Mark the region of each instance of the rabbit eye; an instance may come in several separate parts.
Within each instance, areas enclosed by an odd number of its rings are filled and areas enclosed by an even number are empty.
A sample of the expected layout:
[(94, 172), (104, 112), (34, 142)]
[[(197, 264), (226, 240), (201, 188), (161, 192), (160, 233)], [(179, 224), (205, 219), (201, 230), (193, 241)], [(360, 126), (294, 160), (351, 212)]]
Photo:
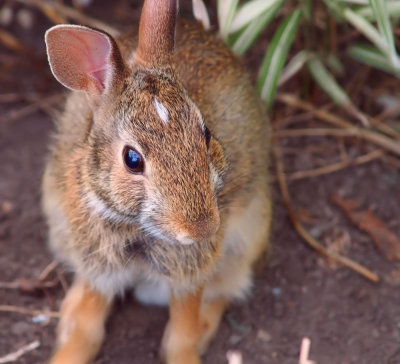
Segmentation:
[(123, 157), (125, 165), (129, 172), (137, 174), (143, 173), (144, 169), (144, 160), (141, 154), (134, 149), (130, 147), (126, 146), (123, 151)]
[(211, 137), (211, 135), (210, 131), (207, 126), (205, 126), (205, 130), (204, 131), (206, 143), (207, 149), (209, 149), (209, 145)]

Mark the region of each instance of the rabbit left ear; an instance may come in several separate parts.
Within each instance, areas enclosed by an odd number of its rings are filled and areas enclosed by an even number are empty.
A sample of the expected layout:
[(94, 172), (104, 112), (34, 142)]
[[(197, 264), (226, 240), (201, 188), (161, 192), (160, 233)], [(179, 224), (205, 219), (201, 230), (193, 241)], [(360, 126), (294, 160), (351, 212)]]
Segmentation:
[(71, 25), (57, 25), (48, 30), (45, 36), (48, 58), (52, 72), (56, 79), (65, 86), (73, 90), (82, 90), (92, 94), (101, 94), (112, 86), (112, 85), (118, 78), (119, 74), (123, 72), (124, 64), (118, 48), (113, 38), (107, 34), (96, 30), (81, 26)]
[(139, 27), (139, 38), (135, 61), (146, 66), (165, 66), (169, 65), (173, 53), (177, 12), (177, 0), (145, 0), (142, 10)]

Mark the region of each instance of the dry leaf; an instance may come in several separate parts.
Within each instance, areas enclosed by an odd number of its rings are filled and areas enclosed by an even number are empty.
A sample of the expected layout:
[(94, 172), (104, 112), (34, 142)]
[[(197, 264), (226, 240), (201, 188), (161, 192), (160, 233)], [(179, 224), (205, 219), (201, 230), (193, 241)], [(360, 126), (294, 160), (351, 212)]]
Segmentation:
[(332, 195), (331, 198), (332, 202), (336, 204), (340, 208), (350, 221), (354, 224), (361, 230), (367, 233), (371, 238), (380, 252), (389, 260), (400, 260), (400, 240), (397, 235), (386, 226), (384, 222), (375, 215), (372, 210), (361, 211), (357, 210), (360, 206), (359, 202), (352, 200), (346, 200), (337, 195)]

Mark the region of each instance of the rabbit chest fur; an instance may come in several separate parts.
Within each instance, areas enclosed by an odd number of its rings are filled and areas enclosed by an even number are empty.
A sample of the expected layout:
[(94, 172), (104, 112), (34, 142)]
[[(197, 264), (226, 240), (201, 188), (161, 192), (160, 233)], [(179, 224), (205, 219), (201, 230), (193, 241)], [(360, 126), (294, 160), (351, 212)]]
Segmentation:
[[(205, 297), (223, 296), (229, 299), (244, 296), (250, 285), (252, 264), (266, 247), (271, 211), (268, 187), (268, 160), (269, 126), (265, 111), (242, 64), (215, 35), (190, 21), (180, 20), (177, 24), (171, 67), (152, 68), (132, 67), (118, 73), (116, 85), (103, 99), (92, 101), (84, 92), (76, 91), (68, 97), (64, 112), (58, 119), (43, 182), (43, 204), (50, 228), (50, 246), (57, 257), (104, 295), (111, 297), (129, 287), (148, 281), (155, 287), (162, 283), (177, 291), (189, 291), (205, 283)], [(136, 149), (151, 156), (147, 185), (131, 178), (125, 170), (116, 168), (121, 163), (121, 151), (125, 143), (131, 143), (134, 137)], [(121, 37), (117, 42), (123, 62), (127, 64), (135, 57), (137, 45), (135, 31)], [(179, 229), (186, 224), (185, 219), (191, 222), (204, 221), (193, 227), (190, 241), (177, 238)], [(218, 219), (217, 223), (203, 223), (208, 219)]]

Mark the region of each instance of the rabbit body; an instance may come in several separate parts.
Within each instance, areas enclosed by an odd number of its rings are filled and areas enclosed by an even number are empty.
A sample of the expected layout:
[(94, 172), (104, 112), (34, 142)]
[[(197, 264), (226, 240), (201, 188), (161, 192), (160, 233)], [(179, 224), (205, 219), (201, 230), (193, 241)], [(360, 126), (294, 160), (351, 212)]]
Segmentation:
[[(226, 304), (233, 299), (244, 297), (251, 285), (252, 265), (266, 248), (271, 216), (268, 179), (269, 126), (265, 111), (242, 64), (215, 35), (192, 22), (182, 20), (177, 22), (174, 48), (170, 65), (159, 67), (143, 67), (143, 62), (136, 66), (132, 59), (139, 59), (137, 37), (134, 31), (122, 36), (117, 42), (121, 57), (116, 56), (113, 65), (113, 82), (102, 78), (106, 91), (94, 97), (80, 91), (72, 92), (67, 100), (64, 112), (59, 118), (43, 180), (43, 207), (48, 220), (50, 245), (55, 255), (75, 272), (79, 287), (71, 290), (63, 305), (58, 338), (58, 349), (51, 363), (71, 362), (66, 349), (72, 336), (69, 321), (76, 319), (73, 313), (83, 304), (85, 294), (103, 297), (105, 301), (92, 309), (106, 313), (113, 297), (130, 287), (137, 286), (139, 299), (146, 302), (167, 303), (170, 294), (170, 303), (181, 310), (184, 305), (174, 304), (182, 298), (192, 296), (185, 307), (197, 300), (197, 310), (214, 312), (204, 316), (208, 328), (193, 339), (197, 350), (203, 350), (216, 329)], [(165, 360), (170, 363), (198, 363), (197, 354), (183, 354), (173, 334), (181, 324), (174, 324), (174, 308), (170, 308), (170, 325), (164, 336)], [(121, 152), (125, 144), (130, 144), (146, 156), (145, 176), (130, 175), (123, 166)], [(88, 362), (98, 349), (94, 350), (74, 363)], [(194, 319), (194, 327), (205, 326)], [(95, 339), (98, 346), (102, 338)], [(204, 135), (207, 127), (210, 135)]]

